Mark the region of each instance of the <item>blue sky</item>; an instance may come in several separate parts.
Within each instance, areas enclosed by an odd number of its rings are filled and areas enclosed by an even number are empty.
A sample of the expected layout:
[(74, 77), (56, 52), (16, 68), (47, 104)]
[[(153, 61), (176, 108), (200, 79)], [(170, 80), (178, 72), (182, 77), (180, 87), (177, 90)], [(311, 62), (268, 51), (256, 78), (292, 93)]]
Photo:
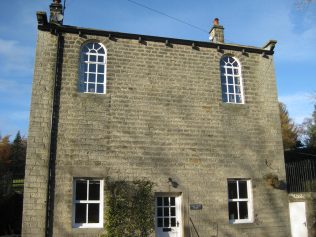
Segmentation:
[[(316, 1), (314, 0), (309, 4), (303, 4), (304, 0), (241, 0), (237, 1), (227, 0), (216, 1), (204, 0), (191, 1), (187, 0), (133, 0), (197, 26), (206, 30), (201, 31), (139, 6), (127, 0), (67, 0), (64, 24), (108, 30), (197, 40), (208, 41), (208, 31), (212, 25), (213, 18), (218, 17), (225, 30), (225, 42), (248, 45), (261, 46), (270, 39), (277, 39), (278, 43), (275, 50), (275, 66), (279, 100), (287, 105), (290, 115), (296, 122), (301, 123), (305, 117), (310, 117), (313, 110), (311, 95), (316, 93), (316, 62), (315, 58), (316, 50)], [(14, 136), (19, 129), (23, 135), (27, 135), (35, 51), (37, 26), (36, 19), (36, 11), (48, 11), (51, 0), (12, 0), (1, 2), (0, 27), (0, 134), (3, 136), (8, 134)]]

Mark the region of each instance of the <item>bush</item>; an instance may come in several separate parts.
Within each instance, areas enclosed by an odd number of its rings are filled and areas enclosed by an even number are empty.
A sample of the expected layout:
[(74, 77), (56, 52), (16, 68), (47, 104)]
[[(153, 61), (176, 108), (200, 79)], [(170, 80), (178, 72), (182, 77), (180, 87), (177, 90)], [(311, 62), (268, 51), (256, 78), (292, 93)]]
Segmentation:
[(106, 203), (107, 207), (105, 209), (105, 228), (106, 232), (102, 237), (115, 237), (119, 236), (130, 237), (147, 237), (154, 231), (154, 204), (153, 183), (146, 180), (137, 180), (132, 182), (124, 181), (113, 181), (107, 180), (106, 184)]

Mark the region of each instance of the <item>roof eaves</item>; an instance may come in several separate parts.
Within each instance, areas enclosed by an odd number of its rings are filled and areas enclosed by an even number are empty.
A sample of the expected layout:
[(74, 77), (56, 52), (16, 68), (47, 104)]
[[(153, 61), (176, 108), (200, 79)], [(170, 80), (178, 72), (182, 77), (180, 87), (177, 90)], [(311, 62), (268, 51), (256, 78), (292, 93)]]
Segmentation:
[[(274, 51), (274, 47), (268, 47), (271, 42), (270, 40), (263, 48), (235, 44), (219, 43), (210, 42), (202, 41), (198, 41), (183, 39), (147, 35), (128, 33), (101, 30), (97, 29), (79, 27), (67, 25), (60, 25), (48, 23), (46, 24), (38, 24), (38, 29), (40, 30), (54, 32), (60, 32), (76, 34), (83, 35), (93, 35), (110, 37), (115, 38), (132, 39), (139, 40), (140, 38), (144, 41), (164, 42), (163, 43), (167, 42), (171, 44), (175, 44), (188, 45), (196, 47), (216, 48), (219, 50), (238, 50), (243, 52), (256, 53), (268, 55), (273, 55)], [(273, 41), (273, 42), (275, 46), (276, 41)]]

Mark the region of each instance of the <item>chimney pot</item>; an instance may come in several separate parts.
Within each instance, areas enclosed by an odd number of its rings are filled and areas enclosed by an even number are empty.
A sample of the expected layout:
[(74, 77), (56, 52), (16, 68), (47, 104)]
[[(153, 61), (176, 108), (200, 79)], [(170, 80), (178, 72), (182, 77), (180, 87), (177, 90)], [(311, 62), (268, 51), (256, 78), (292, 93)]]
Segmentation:
[(63, 24), (63, 7), (61, 3), (61, 0), (53, 0), (53, 1), (50, 5), (50, 23), (53, 23), (61, 25)]
[(210, 31), (210, 36), (209, 38), (211, 42), (216, 43), (224, 43), (224, 30), (223, 26), (219, 25), (219, 19), (217, 18), (216, 17), (213, 21), (213, 26)]

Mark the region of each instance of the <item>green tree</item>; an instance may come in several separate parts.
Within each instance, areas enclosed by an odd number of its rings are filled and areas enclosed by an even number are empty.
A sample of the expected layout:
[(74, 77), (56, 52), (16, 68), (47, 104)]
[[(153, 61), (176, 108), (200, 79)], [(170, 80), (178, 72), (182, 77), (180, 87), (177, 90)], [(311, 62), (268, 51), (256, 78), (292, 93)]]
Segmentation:
[(297, 127), (289, 116), (289, 114), (285, 104), (279, 102), (280, 117), (281, 125), (282, 136), (283, 142), (283, 146), (284, 150), (292, 149), (295, 148), (298, 142), (298, 129)]
[(20, 133), (19, 130), (12, 144), (11, 145), (10, 159), (11, 161), (11, 170), (13, 173), (14, 174), (20, 175), (24, 175), (25, 164), (26, 154), (27, 140), (24, 138), (22, 138)]

